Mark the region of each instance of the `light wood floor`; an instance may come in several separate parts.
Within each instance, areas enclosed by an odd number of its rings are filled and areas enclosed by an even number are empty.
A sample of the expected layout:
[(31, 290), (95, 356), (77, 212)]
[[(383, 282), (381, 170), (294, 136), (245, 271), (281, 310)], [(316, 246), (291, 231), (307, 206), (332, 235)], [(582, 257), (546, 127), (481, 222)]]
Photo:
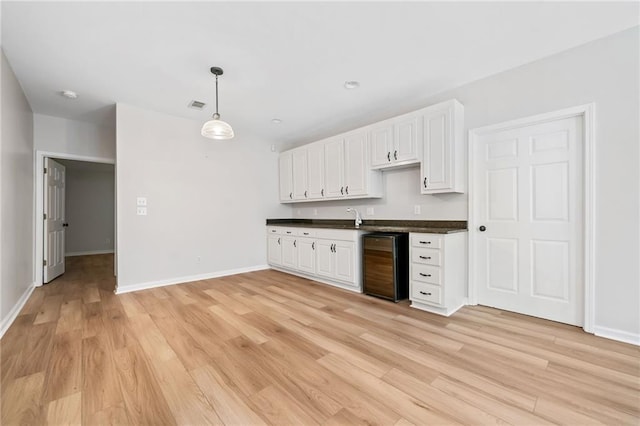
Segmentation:
[(1, 341), (2, 424), (121, 424), (334, 425), (380, 424), (387, 425), (466, 424), (639, 424), (640, 411), (640, 348), (588, 335), (577, 328), (483, 307), (466, 307), (448, 319), (369, 297), (350, 293), (274, 271), (264, 271), (114, 296), (111, 255), (70, 258), (67, 273), (51, 284), (35, 290), (23, 311)]

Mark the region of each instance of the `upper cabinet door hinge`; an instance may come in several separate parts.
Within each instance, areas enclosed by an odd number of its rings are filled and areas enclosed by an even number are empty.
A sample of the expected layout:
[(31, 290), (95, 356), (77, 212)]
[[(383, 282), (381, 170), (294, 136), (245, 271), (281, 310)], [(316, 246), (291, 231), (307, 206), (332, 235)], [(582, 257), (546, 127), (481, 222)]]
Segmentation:
[(45, 221), (47, 218), (47, 214), (45, 213), (43, 215)]
[(43, 260), (43, 265), (46, 266), (47, 265), (47, 261), (45, 260)]
[(44, 174), (47, 174), (47, 169), (45, 166), (44, 170)]

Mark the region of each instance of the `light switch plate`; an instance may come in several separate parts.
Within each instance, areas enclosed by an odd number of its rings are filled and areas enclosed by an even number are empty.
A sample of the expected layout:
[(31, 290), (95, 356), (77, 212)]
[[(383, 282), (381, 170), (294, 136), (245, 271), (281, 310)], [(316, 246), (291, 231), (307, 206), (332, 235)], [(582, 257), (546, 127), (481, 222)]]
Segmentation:
[(139, 215), (143, 216), (147, 215), (147, 208), (145, 207), (137, 207), (137, 215)]
[(414, 214), (417, 215), (421, 214), (421, 206), (419, 205), (414, 205)]
[(367, 207), (366, 210), (366, 214), (369, 216), (373, 216), (374, 214), (374, 207)]
[(145, 197), (137, 197), (137, 206), (146, 206), (147, 204), (147, 198)]

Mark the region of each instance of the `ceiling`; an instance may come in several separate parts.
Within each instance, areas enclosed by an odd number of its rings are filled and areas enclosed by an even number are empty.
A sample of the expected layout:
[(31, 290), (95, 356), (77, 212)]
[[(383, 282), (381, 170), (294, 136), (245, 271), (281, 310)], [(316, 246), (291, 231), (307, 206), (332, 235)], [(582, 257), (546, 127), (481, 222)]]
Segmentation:
[(113, 164), (90, 162), (73, 160), (63, 159), (54, 159), (58, 162), (65, 166), (67, 171), (72, 171), (102, 173), (115, 173), (115, 165)]
[[(432, 94), (509, 69), (639, 24), (639, 2), (535, 2), (387, 2), (281, 2), (2, 2), (2, 47), (35, 113), (114, 125), (113, 104), (121, 102), (194, 120), (194, 127), (207, 120), (213, 112), (214, 80), (208, 69), (213, 65), (225, 68), (219, 84), (221, 117), (234, 126), (237, 141), (296, 144), (324, 137), (421, 107)], [(192, 99), (208, 102), (204, 112), (186, 108)], [(58, 94), (65, 89), (77, 91), (79, 98), (71, 102)], [(359, 89), (347, 90), (342, 86), (347, 79), (360, 81)], [(283, 120), (281, 124), (271, 124), (273, 117)]]

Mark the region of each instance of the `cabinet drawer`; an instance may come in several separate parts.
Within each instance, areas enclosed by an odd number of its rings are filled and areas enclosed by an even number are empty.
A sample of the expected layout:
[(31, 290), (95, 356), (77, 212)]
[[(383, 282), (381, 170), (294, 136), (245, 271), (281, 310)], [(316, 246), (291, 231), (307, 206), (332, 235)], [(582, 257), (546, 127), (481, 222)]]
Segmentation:
[(298, 228), (281, 228), (281, 234), (285, 236), (297, 236), (298, 234)]
[(298, 236), (305, 237), (315, 237), (316, 235), (316, 231), (315, 229), (307, 228), (301, 228), (299, 229), (298, 230)]
[(416, 282), (411, 282), (411, 299), (414, 300), (434, 304), (442, 304), (442, 295), (440, 287), (424, 283)]
[(411, 245), (414, 247), (433, 248), (438, 249), (442, 247), (442, 240), (443, 240), (442, 236), (431, 234), (411, 234)]
[(278, 235), (283, 233), (283, 229), (282, 227), (278, 227), (271, 226), (267, 227), (267, 232), (269, 235), (278, 234)]
[(441, 266), (441, 251), (437, 249), (415, 248), (411, 248), (411, 261), (414, 263), (424, 264), (436, 266)]
[(428, 283), (435, 285), (441, 285), (441, 271), (440, 267), (417, 264), (411, 264), (412, 276), (412, 280), (417, 281)]

